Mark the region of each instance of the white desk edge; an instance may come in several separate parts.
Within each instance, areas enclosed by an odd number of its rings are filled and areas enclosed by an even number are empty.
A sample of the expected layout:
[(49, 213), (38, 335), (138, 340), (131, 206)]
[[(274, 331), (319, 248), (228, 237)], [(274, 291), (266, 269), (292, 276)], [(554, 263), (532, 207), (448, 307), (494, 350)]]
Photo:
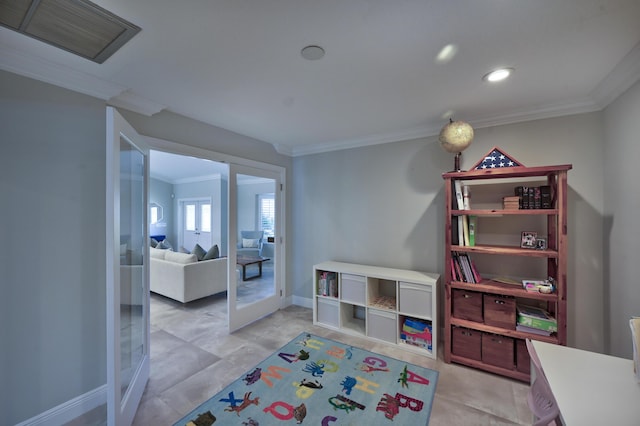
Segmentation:
[(571, 426), (576, 425), (603, 425), (607, 424), (640, 426), (640, 385), (635, 379), (632, 360), (602, 354), (533, 340), (533, 345), (540, 359), (541, 364), (560, 409), (564, 424)]

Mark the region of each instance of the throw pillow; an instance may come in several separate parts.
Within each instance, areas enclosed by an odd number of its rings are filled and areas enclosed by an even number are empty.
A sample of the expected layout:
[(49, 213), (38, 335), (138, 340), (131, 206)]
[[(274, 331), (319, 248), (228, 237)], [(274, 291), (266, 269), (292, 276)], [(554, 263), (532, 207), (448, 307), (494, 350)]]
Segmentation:
[(192, 253), (196, 255), (198, 261), (203, 260), (203, 259), (207, 252), (198, 244), (197, 243), (192, 251)]
[(249, 239), (243, 238), (242, 248), (258, 248), (259, 239)]
[(190, 254), (192, 253), (183, 246), (181, 246), (180, 245), (179, 250), (180, 253)]
[(164, 240), (158, 243), (156, 247), (156, 248), (161, 249), (172, 249), (172, 245), (165, 239)]
[(150, 245), (152, 248), (156, 248), (158, 244), (158, 241), (153, 238), (150, 238)]
[(216, 244), (209, 249), (205, 255), (202, 260), (206, 260), (215, 259), (219, 257), (219, 249), (217, 245), (218, 244)]

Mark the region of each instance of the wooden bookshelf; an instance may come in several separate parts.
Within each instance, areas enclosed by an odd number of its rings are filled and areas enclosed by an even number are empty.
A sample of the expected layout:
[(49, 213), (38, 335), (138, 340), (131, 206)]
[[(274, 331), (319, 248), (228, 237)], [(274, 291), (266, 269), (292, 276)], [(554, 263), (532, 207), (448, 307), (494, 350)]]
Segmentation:
[[(572, 168), (571, 164), (539, 167), (515, 167), (443, 173), (446, 211), (445, 217), (444, 332), (444, 358), (447, 363), (454, 362), (524, 381), (529, 381), (528, 365), (522, 365), (522, 342), (527, 338), (566, 346), (567, 331), (567, 172)], [(558, 331), (548, 336), (519, 331), (509, 326), (502, 327), (486, 324), (486, 313), (490, 306), (482, 306), (483, 321), (476, 321), (455, 317), (453, 297), (455, 291), (477, 296), (476, 300), (486, 294), (502, 297), (511, 298), (544, 307), (556, 316)], [(528, 292), (520, 286), (484, 279), (478, 283), (461, 282), (452, 276), (451, 263), (454, 252), (465, 253), (472, 258), (476, 255), (489, 256), (491, 262), (506, 262), (511, 257), (537, 259), (547, 267), (538, 274), (551, 277), (555, 280), (556, 290), (550, 294)], [(455, 182), (472, 183), (474, 187), (499, 181), (510, 183), (523, 178), (544, 182), (551, 187), (553, 205), (548, 209), (532, 209), (506, 210), (498, 208), (483, 208), (473, 209), (473, 202), (470, 210), (459, 210), (454, 194)], [(491, 244), (480, 244), (472, 246), (452, 244), (452, 222), (462, 215), (472, 215), (493, 220), (524, 220), (531, 217), (537, 217), (546, 224), (543, 236), (548, 242), (545, 250), (522, 248), (517, 245)], [(485, 358), (483, 352), (463, 345), (478, 345), (477, 334), (484, 338), (491, 337), (500, 342), (509, 352), (498, 360)], [(463, 329), (476, 336), (476, 340), (454, 342), (453, 329)], [(495, 193), (495, 204), (499, 205), (502, 197), (515, 195), (511, 193)], [(482, 227), (478, 226), (475, 231), (477, 240), (482, 234)], [(480, 359), (476, 356), (469, 353), (480, 353)]]

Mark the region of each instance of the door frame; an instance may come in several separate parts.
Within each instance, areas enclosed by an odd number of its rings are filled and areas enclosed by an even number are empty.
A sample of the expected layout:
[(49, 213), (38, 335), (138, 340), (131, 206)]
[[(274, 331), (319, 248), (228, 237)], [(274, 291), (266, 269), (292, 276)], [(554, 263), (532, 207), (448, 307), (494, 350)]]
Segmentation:
[[(150, 317), (149, 308), (150, 302), (149, 285), (149, 214), (149, 147), (131, 125), (112, 107), (106, 107), (106, 266), (107, 368), (107, 425), (116, 426), (131, 424), (134, 418), (149, 377), (150, 367)], [(129, 143), (144, 155), (143, 210), (143, 272), (142, 305), (144, 333), (142, 359), (131, 374), (132, 378), (124, 395), (122, 395), (121, 371), (120, 282), (121, 269), (120, 260), (120, 137), (126, 138)]]
[[(144, 136), (145, 141), (151, 150), (161, 151), (174, 154), (206, 159), (227, 164), (233, 163), (238, 165), (273, 171), (279, 173), (282, 186), (280, 201), (278, 206), (282, 225), (280, 231), (280, 241), (277, 241), (281, 254), (278, 258), (280, 272), (280, 282), (279, 287), (282, 293), (280, 300), (280, 309), (288, 305), (287, 300), (287, 261), (286, 256), (287, 234), (286, 205), (287, 207), (286, 194), (287, 194), (286, 171), (286, 167), (256, 161), (201, 148), (194, 147), (166, 140), (148, 136)], [(231, 248), (230, 234), (227, 238), (228, 251)]]
[[(283, 300), (284, 292), (281, 282), (282, 272), (279, 261), (282, 256), (281, 245), (275, 242), (274, 247), (274, 294), (239, 308), (237, 304), (237, 287), (239, 283), (236, 262), (228, 261), (228, 288), (227, 297), (228, 329), (231, 333), (283, 307)], [(239, 183), (237, 179), (237, 175), (246, 175), (274, 180), (274, 195), (277, 204), (284, 191), (280, 173), (262, 168), (231, 163), (229, 169), (228, 216), (228, 259), (236, 259), (238, 246), (237, 242), (240, 231), (238, 224), (238, 197)], [(277, 205), (275, 221), (276, 241), (280, 240), (280, 228), (282, 228), (282, 218), (279, 210), (281, 205)]]

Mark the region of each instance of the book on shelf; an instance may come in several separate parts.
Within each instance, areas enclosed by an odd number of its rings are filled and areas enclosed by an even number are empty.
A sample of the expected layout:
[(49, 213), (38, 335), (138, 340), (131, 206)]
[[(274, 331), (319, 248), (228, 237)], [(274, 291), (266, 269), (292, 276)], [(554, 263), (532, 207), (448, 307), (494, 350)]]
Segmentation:
[(477, 216), (473, 215), (469, 215), (471, 216), (468, 216), (468, 224), (469, 242), (468, 246), (475, 246), (475, 240), (477, 221)]
[(522, 285), (520, 281), (507, 277), (499, 276), (498, 277), (494, 277), (490, 280), (497, 282), (507, 284), (518, 285), (518, 286)]
[[(514, 189), (514, 196), (519, 197), (519, 209), (551, 209), (553, 204), (551, 189), (551, 185), (542, 185), (540, 186), (532, 187), (526, 186), (516, 186)], [(504, 197), (503, 202), (505, 206), (504, 208), (507, 209), (506, 205), (507, 201), (510, 197)], [(513, 201), (509, 200), (510, 206), (514, 205)]]
[(538, 307), (518, 304), (516, 307), (517, 313), (517, 325), (521, 325), (538, 329), (548, 332), (557, 332), (557, 321), (550, 313), (543, 309)]
[(517, 326), (516, 324), (516, 330), (519, 331), (538, 335), (545, 336), (550, 336), (552, 333), (549, 331), (542, 330), (537, 328), (531, 327), (526, 326), (518, 324)]
[(544, 209), (551, 209), (552, 207), (551, 192), (551, 186), (549, 185), (541, 185), (540, 188), (541, 208)]

